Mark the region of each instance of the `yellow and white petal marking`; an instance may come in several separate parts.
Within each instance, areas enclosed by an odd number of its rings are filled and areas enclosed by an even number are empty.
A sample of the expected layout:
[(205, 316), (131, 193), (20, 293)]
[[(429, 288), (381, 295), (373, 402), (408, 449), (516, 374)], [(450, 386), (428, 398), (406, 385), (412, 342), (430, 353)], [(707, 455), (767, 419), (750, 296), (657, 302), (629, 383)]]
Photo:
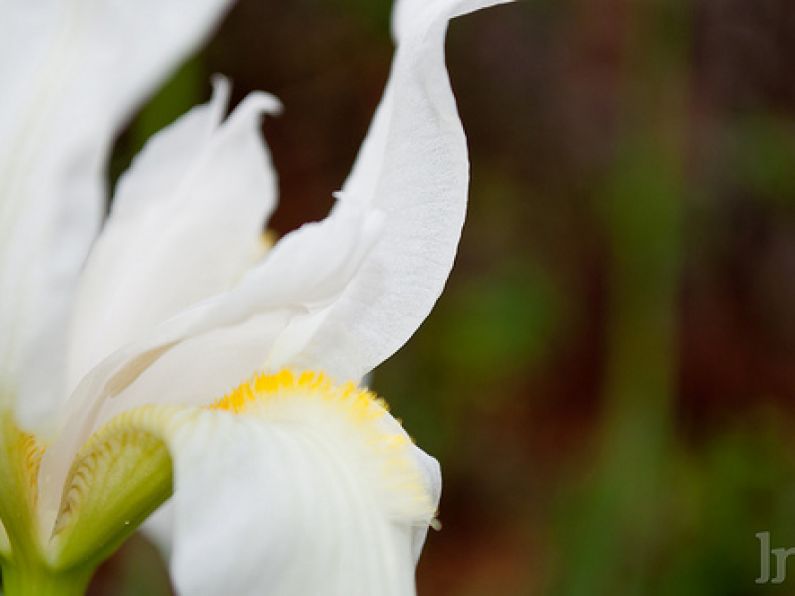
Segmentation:
[(213, 584), (238, 594), (255, 593), (267, 584), (270, 593), (378, 594), (412, 594), (416, 532), (427, 527), (434, 515), (437, 497), (418, 458), (418, 450), (375, 395), (352, 384), (336, 385), (320, 373), (283, 371), (273, 375), (257, 375), (208, 407), (146, 406), (118, 416), (94, 434), (78, 454), (69, 476), (53, 541), (51, 559), (58, 567), (79, 564), (96, 548), (111, 548), (168, 495), (171, 487), (171, 459), (174, 471), (176, 528), (173, 567), (178, 590), (185, 593), (214, 593)]
[(402, 595), (414, 593), (414, 547), (418, 529), (426, 529), (435, 511), (434, 481), (426, 478), (418, 451), (375, 396), (350, 384), (337, 386), (318, 373), (282, 373), (255, 377), (207, 409), (190, 414), (169, 439), (175, 473), (172, 575), (179, 593), (191, 594), (350, 595)]
[[(253, 416), (265, 423), (276, 425), (301, 425), (311, 430), (314, 436), (324, 435), (344, 443), (360, 457), (373, 484), (384, 491), (383, 498), (398, 518), (409, 518), (419, 523), (431, 523), (437, 505), (426, 487), (426, 483), (410, 452), (413, 445), (411, 439), (389, 416), (387, 403), (368, 390), (359, 388), (351, 382), (336, 386), (325, 374), (308, 371), (297, 374), (287, 369), (273, 375), (260, 374), (211, 405), (211, 409)], [(328, 448), (341, 447), (329, 443)]]

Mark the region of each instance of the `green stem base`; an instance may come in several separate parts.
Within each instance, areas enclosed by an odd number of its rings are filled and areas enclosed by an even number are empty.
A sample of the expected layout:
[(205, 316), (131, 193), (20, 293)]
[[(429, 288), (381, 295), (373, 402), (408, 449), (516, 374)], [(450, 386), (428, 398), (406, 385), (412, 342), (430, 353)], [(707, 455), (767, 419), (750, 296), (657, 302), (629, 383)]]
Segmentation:
[(83, 596), (93, 574), (93, 569), (73, 571), (62, 573), (54, 573), (45, 569), (4, 565), (2, 569), (3, 588), (5, 596)]

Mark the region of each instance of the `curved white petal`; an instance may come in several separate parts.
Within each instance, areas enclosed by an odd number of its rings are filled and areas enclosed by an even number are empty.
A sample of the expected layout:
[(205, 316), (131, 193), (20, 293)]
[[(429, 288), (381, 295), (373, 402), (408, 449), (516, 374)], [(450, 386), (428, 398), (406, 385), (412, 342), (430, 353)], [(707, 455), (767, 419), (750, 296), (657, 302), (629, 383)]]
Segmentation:
[(103, 171), (113, 134), (133, 107), (199, 42), (230, 4), (229, 0), (138, 0), (134, 2), (65, 0), (0, 0), (0, 78), (3, 82), (0, 115), (0, 395), (16, 395), (17, 415), (26, 427), (42, 426), (63, 397), (66, 314), (80, 267), (99, 225), (103, 210)]
[(344, 292), (323, 313), (317, 313), (317, 329), (304, 348), (290, 358), (293, 365), (318, 367), (342, 378), (358, 378), (382, 362), (403, 345), (426, 317), (442, 290), (452, 266), (465, 214), (468, 183), (468, 166), (466, 142), (444, 63), (444, 39), (448, 18), (508, 0), (404, 0), (396, 3), (393, 21), (397, 50), (387, 87), (367, 137), (341, 195), (342, 202), (384, 211), (386, 222), (381, 239)]
[(69, 386), (72, 390), (87, 372), (113, 351), (148, 334), (159, 324), (200, 300), (229, 290), (264, 252), (263, 229), (276, 201), (276, 176), (260, 133), (261, 113), (279, 111), (278, 101), (263, 93), (250, 94), (222, 124), (228, 96), (228, 84), (218, 79), (212, 102), (193, 110), (152, 138), (120, 182), (112, 213), (90, 255), (79, 285), (70, 341)]
[[(178, 593), (188, 595), (260, 595), (386, 596), (414, 594), (415, 539), (427, 528), (437, 505), (439, 486), (438, 471), (426, 476), (420, 453), (378, 403), (365, 401), (350, 389), (302, 390), (298, 384), (236, 414), (220, 411), (191, 411), (170, 424), (167, 440), (174, 465), (174, 539), (171, 569)], [(349, 397), (338, 397), (347, 390)]]

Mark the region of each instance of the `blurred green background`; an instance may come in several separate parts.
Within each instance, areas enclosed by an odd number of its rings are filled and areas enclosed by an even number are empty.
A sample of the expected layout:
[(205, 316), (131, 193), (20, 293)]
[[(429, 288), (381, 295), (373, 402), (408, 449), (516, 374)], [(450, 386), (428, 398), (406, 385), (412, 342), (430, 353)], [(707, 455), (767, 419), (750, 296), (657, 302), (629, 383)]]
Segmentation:
[[(421, 446), (441, 460), (445, 484), (441, 509), (442, 532), (431, 532), (418, 572), (419, 593), (438, 596), (589, 595), (717, 595), (795, 594), (795, 561), (785, 583), (757, 585), (761, 552), (756, 533), (768, 531), (773, 547), (795, 547), (795, 179), (795, 3), (789, 0), (527, 0), (453, 21), (447, 43), (449, 70), (470, 144), (472, 167), (471, 204), (457, 262), (446, 291), (428, 321), (403, 350), (376, 371), (373, 383)], [(252, 89), (267, 89), (283, 99), (287, 112), (264, 126), (280, 176), (281, 205), (271, 226), (281, 233), (325, 215), (350, 166), (386, 80), (392, 48), (388, 32), (390, 3), (385, 0), (240, 0), (206, 49), (189, 62), (137, 117), (118, 141), (111, 170), (116, 177), (148, 136), (209, 94), (209, 76), (216, 71), (232, 77), (236, 102)], [(102, 568), (91, 594), (169, 594), (167, 575), (152, 546), (136, 538)]]

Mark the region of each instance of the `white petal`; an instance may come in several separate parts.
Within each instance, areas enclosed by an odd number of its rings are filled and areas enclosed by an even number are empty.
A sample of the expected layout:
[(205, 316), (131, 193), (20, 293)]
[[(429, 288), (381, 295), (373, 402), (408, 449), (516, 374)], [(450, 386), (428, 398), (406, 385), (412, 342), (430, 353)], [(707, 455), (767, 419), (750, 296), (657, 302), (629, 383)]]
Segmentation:
[(136, 381), (113, 398), (105, 401), (92, 428), (97, 428), (118, 414), (135, 407), (150, 404), (182, 404), (205, 405), (232, 389), (243, 378), (247, 378), (262, 368), (265, 349), (285, 327), (293, 313), (286, 310), (275, 310), (245, 321), (241, 324), (223, 327), (185, 339), (166, 352), (144, 371)]
[[(225, 412), (194, 412), (175, 425), (168, 438), (175, 471), (174, 516), (174, 549), (171, 564), (172, 576), (180, 595), (269, 595), (382, 596), (414, 594), (415, 536), (426, 528), (436, 506), (426, 488), (415, 483), (435, 483), (437, 479), (425, 478), (415, 450), (402, 431), (389, 437), (377, 420), (364, 421), (339, 410), (334, 401), (311, 396), (273, 399), (251, 411), (236, 415)], [(390, 420), (383, 425), (391, 430), (393, 422), (387, 413), (381, 415)]]
[(40, 426), (62, 398), (66, 315), (78, 272), (101, 219), (103, 208), (103, 170), (114, 132), (132, 109), (200, 41), (229, 4), (228, 0), (155, 0), (119, 1), (0, 0), (0, 78), (3, 82), (0, 115), (0, 395), (17, 395), (18, 416), (26, 427)]
[(276, 181), (270, 157), (260, 135), (260, 113), (280, 109), (277, 100), (265, 94), (253, 94), (246, 98), (225, 123), (220, 124), (229, 94), (225, 81), (218, 81), (212, 102), (193, 110), (154, 137), (121, 180), (111, 216), (90, 255), (80, 283), (70, 345), (69, 386), (71, 390), (90, 369), (115, 350), (144, 336), (159, 324), (200, 300), (227, 291), (264, 252), (263, 227), (275, 204)]
[(359, 378), (401, 347), (426, 317), (442, 290), (452, 266), (465, 214), (468, 183), (468, 166), (466, 142), (444, 65), (444, 37), (448, 18), (506, 0), (407, 0), (397, 3), (394, 22), (398, 47), (385, 94), (352, 172), (341, 194), (342, 204), (351, 203), (366, 209), (379, 209), (385, 213), (385, 225), (379, 241), (343, 293), (322, 313), (317, 314), (316, 330), (305, 346), (287, 360), (298, 368), (309, 366), (326, 370), (340, 378)]
[(117, 218), (134, 217), (136, 210), (143, 211), (148, 208), (154, 208), (179, 190), (180, 185), (192, 170), (226, 116), (231, 90), (229, 81), (225, 77), (216, 75), (212, 80), (213, 92), (211, 100), (205, 105), (195, 107), (148, 140), (141, 151), (134, 159), (130, 167), (119, 179), (112, 204), (112, 215)]

